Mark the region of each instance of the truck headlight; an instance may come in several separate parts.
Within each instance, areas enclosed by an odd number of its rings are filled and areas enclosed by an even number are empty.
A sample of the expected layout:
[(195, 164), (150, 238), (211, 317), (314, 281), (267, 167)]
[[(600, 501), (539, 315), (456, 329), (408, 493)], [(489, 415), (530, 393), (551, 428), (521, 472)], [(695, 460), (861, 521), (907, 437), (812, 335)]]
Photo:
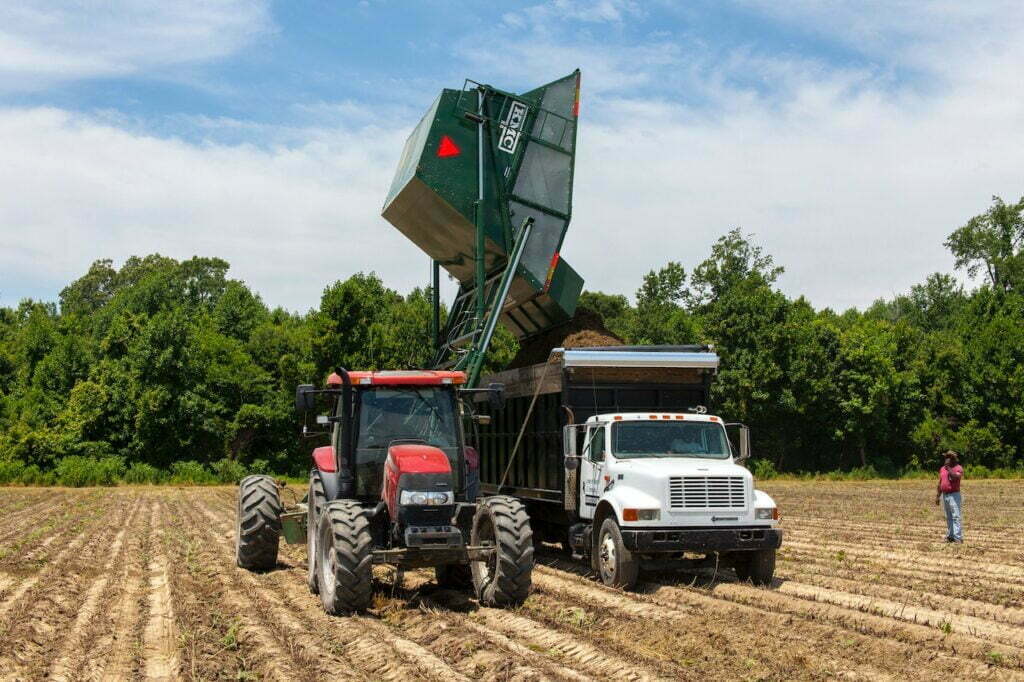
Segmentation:
[(760, 520), (778, 520), (779, 517), (777, 507), (773, 507), (769, 508), (759, 508), (755, 509), (755, 519)]
[(434, 506), (451, 504), (453, 500), (453, 493), (449, 491), (442, 492), (401, 490), (399, 504), (403, 506), (407, 505), (430, 506)]

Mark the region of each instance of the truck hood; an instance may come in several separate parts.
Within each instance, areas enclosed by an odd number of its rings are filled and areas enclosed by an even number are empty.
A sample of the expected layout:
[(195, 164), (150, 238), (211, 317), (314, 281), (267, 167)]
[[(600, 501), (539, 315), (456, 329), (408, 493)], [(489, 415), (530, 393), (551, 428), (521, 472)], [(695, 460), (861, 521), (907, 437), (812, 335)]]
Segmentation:
[(713, 460), (688, 457), (661, 457), (655, 458), (624, 459), (615, 461), (614, 470), (622, 473), (633, 472), (647, 476), (738, 476), (751, 477), (749, 470), (734, 463), (730, 460)]

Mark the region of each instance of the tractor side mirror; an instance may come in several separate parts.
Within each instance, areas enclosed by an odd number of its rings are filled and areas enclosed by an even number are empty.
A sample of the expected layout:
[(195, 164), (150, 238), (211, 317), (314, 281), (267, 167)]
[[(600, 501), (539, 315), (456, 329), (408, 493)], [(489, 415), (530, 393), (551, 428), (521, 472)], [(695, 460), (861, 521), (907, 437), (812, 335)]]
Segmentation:
[(506, 387), (501, 383), (491, 383), (488, 385), (489, 397), (489, 403), (492, 410), (497, 411), (504, 409), (506, 403), (504, 391)]
[(311, 384), (301, 384), (296, 388), (295, 405), (295, 410), (300, 414), (304, 414), (315, 409), (315, 387)]

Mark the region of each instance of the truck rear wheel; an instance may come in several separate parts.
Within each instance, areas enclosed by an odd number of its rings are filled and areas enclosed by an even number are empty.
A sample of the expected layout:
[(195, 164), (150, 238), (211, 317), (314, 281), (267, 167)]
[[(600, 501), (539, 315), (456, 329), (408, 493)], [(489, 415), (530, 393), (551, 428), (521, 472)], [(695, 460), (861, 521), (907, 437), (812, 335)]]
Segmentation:
[(281, 531), (281, 519), (282, 507), (276, 483), (270, 476), (251, 475), (242, 479), (239, 486), (237, 509), (236, 538), (236, 562), (239, 567), (255, 571), (270, 570), (276, 565)]
[(471, 532), (471, 545), (493, 545), (497, 550), (486, 560), (470, 562), (473, 586), (480, 603), (485, 606), (505, 606), (521, 604), (527, 598), (531, 585), (534, 552), (531, 529), (525, 507), (516, 499), (506, 496), (496, 496), (480, 499)]
[(318, 591), (318, 584), (316, 570), (316, 563), (317, 557), (316, 544), (319, 520), (326, 502), (326, 495), (322, 480), (318, 471), (314, 468), (310, 475), (310, 484), (307, 499), (307, 560), (308, 564), (307, 579), (309, 589), (315, 595)]
[(733, 555), (734, 569), (739, 580), (743, 581), (750, 580), (756, 585), (765, 586), (771, 584), (774, 574), (776, 559), (776, 549), (771, 549), (754, 551), (740, 552)]
[(362, 611), (370, 607), (372, 600), (372, 538), (365, 510), (352, 500), (337, 500), (328, 503), (323, 507), (318, 526), (317, 549), (317, 571), (318, 589), (325, 611), (332, 615), (337, 615)]
[(603, 583), (611, 587), (626, 589), (631, 589), (635, 587), (639, 573), (639, 563), (624, 545), (619, 527), (615, 518), (610, 516), (602, 522), (595, 550), (595, 563)]

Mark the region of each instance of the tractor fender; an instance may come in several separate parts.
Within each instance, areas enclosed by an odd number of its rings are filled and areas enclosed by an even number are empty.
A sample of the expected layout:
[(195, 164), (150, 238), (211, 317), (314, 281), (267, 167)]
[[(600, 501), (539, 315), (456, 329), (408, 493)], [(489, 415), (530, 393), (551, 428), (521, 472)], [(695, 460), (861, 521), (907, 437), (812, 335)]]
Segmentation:
[(320, 470), (320, 477), (323, 484), (326, 501), (331, 501), (339, 499), (341, 486), (340, 476), (340, 472), (327, 472)]

